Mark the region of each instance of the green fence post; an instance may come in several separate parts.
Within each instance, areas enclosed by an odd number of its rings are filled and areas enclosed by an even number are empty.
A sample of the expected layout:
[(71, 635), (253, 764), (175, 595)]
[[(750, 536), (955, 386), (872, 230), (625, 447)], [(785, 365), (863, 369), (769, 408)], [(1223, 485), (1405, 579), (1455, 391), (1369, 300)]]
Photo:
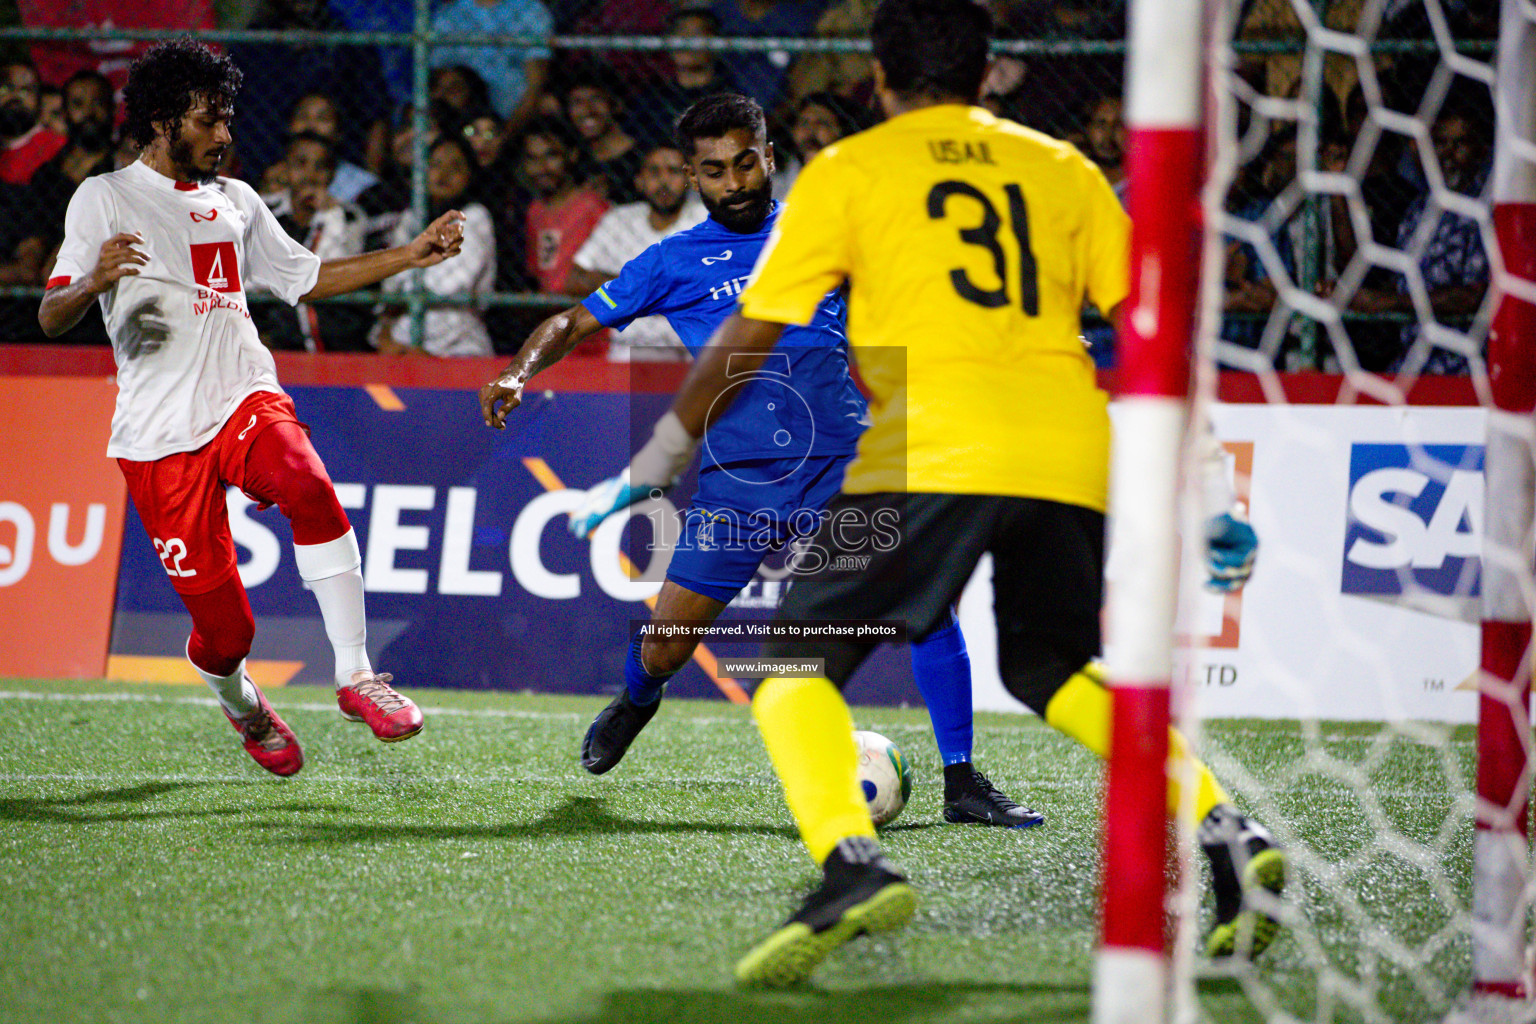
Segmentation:
[[(428, 152), (426, 143), (429, 121), (428, 107), (430, 46), (430, 0), (415, 0), (412, 45), (413, 62), (412, 111), (413, 130), (412, 147), (411, 208), (416, 215), (418, 230), (424, 230), (428, 222), (427, 169)], [(411, 321), (411, 345), (424, 350), (425, 333), (426, 294), (423, 283), (423, 270), (411, 270), (408, 294), (408, 308)]]

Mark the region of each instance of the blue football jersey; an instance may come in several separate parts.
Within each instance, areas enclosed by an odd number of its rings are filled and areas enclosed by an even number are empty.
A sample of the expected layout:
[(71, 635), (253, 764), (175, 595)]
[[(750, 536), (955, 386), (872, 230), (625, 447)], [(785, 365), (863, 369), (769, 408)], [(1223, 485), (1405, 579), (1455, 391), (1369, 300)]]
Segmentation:
[[(742, 392), (707, 434), (701, 458), (704, 466), (763, 459), (850, 454), (868, 423), (866, 403), (851, 377), (845, 328), (846, 303), (837, 291), (826, 295), (809, 326), (786, 326), (777, 346), (760, 369), (741, 375)], [(690, 351), (697, 355), (725, 319), (737, 309), (737, 301), (780, 213), (776, 201), (760, 230), (749, 234), (733, 233), (711, 217), (692, 228), (664, 238), (624, 265), (619, 275), (582, 301), (602, 325), (619, 329), (646, 315), (663, 315)]]

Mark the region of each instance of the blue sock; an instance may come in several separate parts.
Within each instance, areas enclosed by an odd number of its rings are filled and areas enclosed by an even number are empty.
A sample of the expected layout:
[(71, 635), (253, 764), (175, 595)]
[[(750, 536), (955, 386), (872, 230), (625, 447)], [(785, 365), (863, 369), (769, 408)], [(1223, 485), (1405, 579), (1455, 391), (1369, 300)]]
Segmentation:
[(928, 707), (937, 745), (946, 766), (971, 760), (973, 729), (970, 664), (963, 636), (957, 621), (951, 613), (950, 622), (911, 644), (912, 668), (917, 685)]
[(637, 632), (631, 643), (625, 663), (624, 673), (626, 685), (631, 699), (636, 705), (648, 705), (659, 699), (665, 684), (672, 676), (654, 676), (647, 674), (642, 666), (641, 657), (642, 635)]

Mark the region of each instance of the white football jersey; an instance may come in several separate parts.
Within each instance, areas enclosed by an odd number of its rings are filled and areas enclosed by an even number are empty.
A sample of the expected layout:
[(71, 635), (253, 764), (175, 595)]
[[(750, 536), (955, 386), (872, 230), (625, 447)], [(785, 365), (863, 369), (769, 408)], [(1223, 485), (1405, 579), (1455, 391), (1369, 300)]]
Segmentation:
[(147, 462), (207, 444), (246, 396), (261, 391), (281, 393), (272, 356), (260, 342), (250, 315), (245, 288), (259, 284), (291, 305), (314, 287), (321, 260), (287, 235), (255, 191), (241, 180), (221, 178), (204, 186), (178, 182), (136, 162), (121, 170), (85, 179), (67, 208), (64, 239), (49, 285), (68, 284), (95, 269), (103, 242), (120, 232), (138, 233), (149, 260), (137, 276), (125, 276), (98, 298), (118, 368), (118, 393), (107, 456)]

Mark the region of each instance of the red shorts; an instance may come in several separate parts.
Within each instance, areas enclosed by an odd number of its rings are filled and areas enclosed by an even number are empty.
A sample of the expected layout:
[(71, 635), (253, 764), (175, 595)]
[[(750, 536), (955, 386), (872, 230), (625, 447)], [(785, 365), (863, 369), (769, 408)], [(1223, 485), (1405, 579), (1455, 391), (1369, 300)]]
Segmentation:
[(211, 441), (195, 451), (178, 453), (147, 462), (118, 459), (130, 496), (176, 591), (186, 594), (202, 594), (217, 588), (237, 572), (238, 561), (228, 519), (225, 485), (244, 488), (247, 455), (257, 436), (267, 427), (280, 422), (299, 423), (293, 403), (287, 395), (257, 391), (244, 400)]

